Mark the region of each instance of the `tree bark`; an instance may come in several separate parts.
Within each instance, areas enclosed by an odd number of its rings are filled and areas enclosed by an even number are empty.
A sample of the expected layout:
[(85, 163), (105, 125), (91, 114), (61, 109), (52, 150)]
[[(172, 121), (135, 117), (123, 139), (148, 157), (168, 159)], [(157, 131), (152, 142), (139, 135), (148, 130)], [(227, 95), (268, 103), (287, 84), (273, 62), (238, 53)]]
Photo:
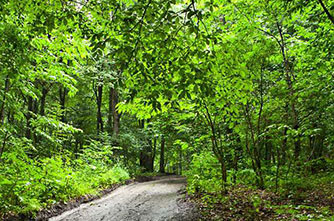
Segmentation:
[(9, 138), (8, 134), (10, 133), (7, 131), (6, 131), (2, 144), (0, 152), (0, 161), (1, 163), (3, 152), (4, 152), (7, 140)]
[(61, 109), (61, 121), (65, 123), (66, 122), (66, 118), (65, 107), (66, 99), (67, 89), (65, 88), (62, 89), (62, 86), (60, 86), (59, 91), (59, 97)]
[(28, 112), (26, 116), (27, 123), (26, 126), (26, 137), (27, 139), (31, 139), (31, 121), (33, 109), (33, 99), (30, 95), (28, 98)]
[(159, 172), (161, 173), (165, 173), (165, 161), (164, 163), (165, 159), (165, 139), (163, 135), (161, 138), (160, 154), (160, 163)]
[(111, 88), (112, 100), (112, 106), (113, 124), (113, 133), (116, 137), (117, 136), (119, 135), (120, 125), (120, 115), (117, 110), (117, 107), (116, 107), (119, 101), (118, 100), (118, 93), (116, 89), (114, 87), (112, 90)]
[(113, 90), (115, 89), (111, 88), (109, 90), (109, 103), (108, 120), (108, 130), (110, 135), (114, 134), (113, 133)]
[(4, 123), (5, 114), (5, 110), (6, 96), (9, 90), (10, 84), (9, 76), (7, 75), (5, 82), (5, 86), (4, 91), (2, 102), (0, 110), (0, 120), (2, 126)]
[(318, 0), (318, 1), (326, 14), (329, 19), (332, 23), (333, 25), (334, 23), (334, 18), (330, 13), (325, 5), (322, 0)]
[(42, 96), (40, 102), (40, 115), (43, 116), (45, 115), (45, 110), (46, 98), (48, 91), (43, 85), (42, 92)]
[(180, 145), (179, 154), (179, 175), (182, 175), (183, 169), (182, 161), (183, 157), (182, 148)]
[(154, 139), (153, 142), (153, 146), (151, 152), (150, 169), (153, 173), (154, 170), (154, 162), (156, 154), (156, 153), (157, 138), (156, 137), (152, 138)]
[(97, 89), (97, 95), (96, 100), (97, 98), (97, 134), (100, 134), (98, 133), (103, 132), (103, 122), (101, 110), (102, 104), (103, 88), (102, 84), (101, 86), (100, 84)]
[[(259, 140), (255, 138), (255, 131), (251, 118), (249, 111), (249, 104), (245, 105), (245, 109), (244, 112), (247, 125), (246, 138), (246, 148), (248, 152), (251, 157), (252, 166), (254, 171), (256, 174), (257, 184), (260, 189), (264, 189), (264, 181), (263, 176), (261, 163), (261, 159), (259, 147)], [(248, 140), (248, 129), (249, 129), (251, 137), (252, 144), (252, 148), (251, 149)]]
[[(291, 65), (287, 55), (283, 32), (281, 27), (279, 23), (276, 23), (279, 33), (280, 37), (280, 41), (278, 41), (278, 43), (280, 47), (284, 65), (286, 82), (289, 90), (289, 99), (291, 100), (290, 104), (292, 112), (292, 114), (293, 126), (294, 130), (298, 130), (299, 128), (298, 114), (295, 105), (295, 101), (294, 97), (295, 93), (293, 86), (292, 79), (294, 77), (292, 71)], [(297, 134), (296, 140), (294, 143), (295, 148), (294, 151), (294, 155), (296, 160), (298, 159), (300, 154), (301, 148), (300, 139), (298, 135)]]

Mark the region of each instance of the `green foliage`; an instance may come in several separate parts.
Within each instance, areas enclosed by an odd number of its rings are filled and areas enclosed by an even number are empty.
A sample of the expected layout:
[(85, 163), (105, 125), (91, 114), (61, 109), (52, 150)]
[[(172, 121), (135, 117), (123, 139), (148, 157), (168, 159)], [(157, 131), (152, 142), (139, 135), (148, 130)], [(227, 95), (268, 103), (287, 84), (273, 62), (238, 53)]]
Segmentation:
[(205, 192), (215, 192), (220, 190), (222, 184), (221, 183), (220, 166), (218, 160), (209, 152), (203, 152), (197, 155), (193, 155), (193, 159), (191, 163), (190, 168), (186, 173), (188, 180), (188, 184), (187, 188), (190, 193)]
[(113, 184), (121, 182), (129, 178), (128, 173), (119, 166), (111, 166), (111, 162), (107, 160), (92, 161), (86, 159), (92, 159), (89, 153), (81, 155), (78, 159), (72, 160), (65, 155), (49, 158), (45, 158), (39, 161), (30, 159), (24, 152), (17, 150), (16, 152), (4, 153), (4, 160), (1, 166), (0, 181), (0, 187), (1, 193), (0, 197), (1, 205), (0, 210), (3, 214), (10, 211), (16, 213), (21, 213), (30, 214), (35, 212), (42, 208), (60, 201), (66, 201), (71, 198), (88, 194), (96, 194), (99, 189), (108, 187)]
[(238, 183), (253, 186), (251, 185), (255, 185), (256, 175), (256, 174), (253, 169), (249, 169), (245, 168), (247, 169), (243, 169), (236, 172), (237, 182)]
[[(0, 6), (0, 170), (0, 207), (3, 212), (30, 212), (55, 202), (88, 193), (124, 179), (128, 174), (122, 168), (135, 175), (145, 170), (153, 174), (158, 167), (172, 173), (186, 173), (189, 183), (188, 192), (217, 192), (237, 184), (266, 188), (304, 199), (305, 192), (316, 188), (317, 184), (306, 177), (324, 174), (332, 179), (334, 148), (334, 98), (333, 73), (334, 57), (333, 1), (323, 1), (244, 0), (224, 1), (212, 0), (182, 1), (170, 0), (116, 1), (2, 0)], [(259, 205), (258, 199), (248, 199), (257, 214)]]

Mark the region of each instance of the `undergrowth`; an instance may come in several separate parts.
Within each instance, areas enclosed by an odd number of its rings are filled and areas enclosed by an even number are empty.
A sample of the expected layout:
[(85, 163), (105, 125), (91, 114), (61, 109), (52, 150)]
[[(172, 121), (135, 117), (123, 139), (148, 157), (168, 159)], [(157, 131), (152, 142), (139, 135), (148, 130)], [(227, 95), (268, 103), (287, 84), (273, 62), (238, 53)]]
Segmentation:
[[(334, 184), (333, 161), (328, 159), (319, 159), (318, 162), (309, 162), (302, 164), (298, 170), (291, 171), (286, 167), (281, 168), (280, 176), (276, 183), (275, 173), (271, 172), (276, 170), (275, 166), (264, 168), (266, 172), (266, 185), (264, 190), (258, 189), (254, 182), (255, 172), (249, 169), (241, 169), (237, 171), (229, 171), (227, 193), (221, 192), (221, 175), (218, 162), (213, 156), (207, 153), (194, 156), (190, 170), (186, 173), (188, 180), (188, 185), (187, 189), (191, 199), (199, 206), (202, 216), (202, 220), (334, 220)], [(285, 176), (288, 170), (292, 174), (289, 176)], [(311, 168), (309, 164), (313, 164)]]
[(111, 152), (105, 150), (91, 148), (87, 148), (78, 156), (74, 158), (67, 154), (62, 153), (62, 155), (39, 159), (31, 159), (25, 152), (23, 148), (19, 149), (11, 152), (5, 152), (0, 167), (0, 219), (6, 215), (11, 214), (28, 214), (34, 216), (38, 210), (59, 202), (65, 202), (72, 198), (88, 194), (97, 194), (100, 189), (106, 188), (113, 184), (122, 182), (128, 179), (130, 174), (119, 165), (110, 159)]

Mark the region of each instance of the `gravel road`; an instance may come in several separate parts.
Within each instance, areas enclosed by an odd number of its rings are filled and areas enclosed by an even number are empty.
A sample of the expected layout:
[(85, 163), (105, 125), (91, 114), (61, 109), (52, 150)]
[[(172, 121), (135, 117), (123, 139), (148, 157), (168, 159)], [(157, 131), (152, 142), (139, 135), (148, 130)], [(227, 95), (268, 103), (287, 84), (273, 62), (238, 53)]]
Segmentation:
[(140, 183), (136, 183), (121, 187), (100, 199), (84, 204), (79, 207), (64, 213), (60, 215), (49, 219), (51, 221), (58, 221), (62, 220), (71, 221), (138, 221), (172, 221), (170, 220), (181, 221), (196, 220), (196, 214), (190, 205), (180, 200), (182, 197), (180, 192), (184, 187), (186, 183), (185, 178), (177, 176), (167, 176), (154, 181)]

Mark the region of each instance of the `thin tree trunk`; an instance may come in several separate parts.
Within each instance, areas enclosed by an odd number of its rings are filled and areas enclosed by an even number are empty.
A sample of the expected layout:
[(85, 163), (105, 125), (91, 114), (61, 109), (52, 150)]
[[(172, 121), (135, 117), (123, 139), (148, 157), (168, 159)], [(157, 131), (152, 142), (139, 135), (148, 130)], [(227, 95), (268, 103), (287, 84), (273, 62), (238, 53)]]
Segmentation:
[[(34, 116), (32, 117), (36, 118), (36, 116), (38, 113), (38, 101), (37, 99), (33, 99), (33, 110)], [(39, 142), (38, 138), (36, 133), (33, 133), (33, 143), (35, 146), (37, 142)]]
[[(258, 139), (255, 139), (255, 134), (253, 124), (251, 120), (249, 110), (248, 105), (245, 106), (245, 111), (244, 111), (247, 124), (248, 124), (248, 128), (250, 131), (252, 144), (253, 148), (251, 149), (248, 144), (246, 146), (250, 156), (251, 156), (251, 160), (253, 169), (257, 176), (256, 178), (258, 187), (262, 189), (264, 188), (264, 181), (262, 171), (260, 154), (259, 147), (259, 143)], [(248, 132), (247, 130), (246, 134), (247, 144), (248, 142)]]
[(103, 87), (102, 85), (99, 85), (97, 89), (97, 134), (100, 134), (98, 133), (103, 132), (103, 123), (101, 110), (102, 104)]
[(31, 121), (33, 109), (33, 99), (30, 95), (28, 98), (28, 112), (26, 116), (27, 120), (26, 129), (26, 138), (31, 139)]
[[(284, 67), (285, 71), (286, 82), (288, 86), (289, 90), (289, 94), (291, 102), (290, 104), (291, 106), (292, 112), (293, 128), (296, 130), (300, 129), (299, 128), (298, 115), (295, 105), (294, 96), (295, 92), (293, 88), (292, 79), (293, 75), (291, 65), (290, 63), (287, 55), (283, 32), (281, 27), (279, 23), (276, 23), (280, 36), (280, 41), (278, 42), (280, 47), (283, 58)], [(299, 136), (297, 134), (297, 138), (294, 144), (295, 147), (294, 152), (296, 161), (299, 157), (301, 149), (300, 140)]]
[(182, 159), (183, 157), (182, 148), (180, 145), (179, 154), (179, 175), (182, 175), (182, 169), (183, 171), (182, 164)]
[(334, 18), (330, 13), (325, 5), (322, 0), (318, 0), (318, 1), (326, 14), (329, 19), (332, 23), (333, 25), (334, 23)]
[(62, 122), (66, 122), (66, 118), (65, 115), (66, 117), (65, 108), (66, 98), (67, 90), (66, 88), (62, 89), (62, 86), (60, 86), (59, 91), (59, 95), (61, 110), (61, 120)]
[(9, 139), (8, 133), (10, 132), (6, 131), (2, 144), (2, 146), (0, 152), (0, 162), (2, 160), (2, 156), (5, 149), (6, 144), (8, 137)]
[(223, 160), (219, 160), (221, 167), (221, 175), (222, 187), (221, 185), (222, 189), (222, 193), (224, 194), (228, 191), (226, 189), (227, 177), (227, 171), (225, 162)]
[(114, 88), (111, 93), (112, 93), (112, 106), (113, 124), (113, 134), (117, 136), (119, 135), (120, 125), (120, 115), (117, 110), (118, 98), (118, 94), (116, 89)]
[(5, 110), (6, 96), (9, 90), (10, 84), (9, 76), (7, 75), (5, 82), (5, 86), (4, 91), (2, 102), (0, 110), (0, 120), (2, 126), (4, 123)]
[(155, 137), (154, 136), (153, 147), (151, 158), (151, 165), (150, 167), (151, 171), (154, 171), (154, 162), (156, 154), (156, 152), (157, 138)]
[(40, 102), (40, 115), (43, 116), (45, 115), (45, 110), (46, 98), (48, 91), (43, 85), (42, 92), (42, 96)]
[(164, 163), (165, 159), (165, 139), (163, 135), (161, 138), (160, 154), (160, 167), (159, 172), (161, 173), (165, 173), (165, 161)]
[(234, 152), (233, 161), (233, 167), (234, 171), (233, 176), (233, 183), (236, 184), (237, 178), (236, 173), (237, 175), (238, 167), (238, 157), (236, 151)]
[(276, 169), (275, 184), (275, 188), (276, 192), (278, 191), (278, 187), (279, 175), (280, 165), (281, 167), (280, 152), (278, 147), (277, 150), (277, 162)]
[(113, 88), (110, 88), (109, 91), (109, 104), (108, 119), (108, 130), (111, 135), (112, 135), (113, 131)]

